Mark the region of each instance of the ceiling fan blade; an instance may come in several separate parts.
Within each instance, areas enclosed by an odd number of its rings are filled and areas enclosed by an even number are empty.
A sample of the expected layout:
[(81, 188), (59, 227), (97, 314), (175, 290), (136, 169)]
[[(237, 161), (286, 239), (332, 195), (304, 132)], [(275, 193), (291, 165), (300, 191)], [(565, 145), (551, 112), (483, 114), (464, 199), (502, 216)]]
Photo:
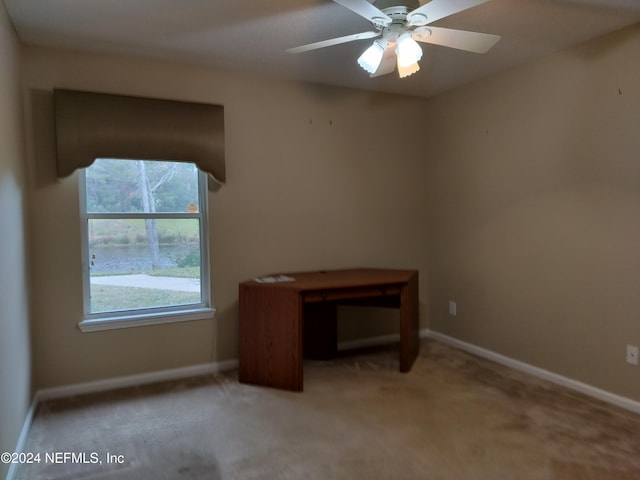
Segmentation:
[(380, 64), (378, 68), (374, 73), (369, 76), (373, 78), (391, 73), (395, 70), (397, 61), (395, 51), (396, 46), (394, 42), (390, 45), (386, 47), (384, 54)]
[(375, 24), (384, 26), (388, 25), (392, 22), (391, 18), (371, 3), (366, 0), (332, 0), (335, 2), (363, 17)]
[(373, 31), (368, 31), (335, 38), (313, 43), (291, 48), (286, 49), (286, 52), (295, 54), (331, 46), (353, 41), (373, 38), (379, 36), (381, 32)]
[(407, 15), (407, 19), (410, 25), (426, 25), (442, 18), (446, 17), (489, 1), (490, 0), (431, 0), (431, 1), (413, 10)]
[(417, 41), (439, 45), (477, 53), (485, 53), (495, 45), (501, 38), (499, 35), (465, 31), (439, 27), (430, 26), (418, 28), (412, 33), (412, 37)]

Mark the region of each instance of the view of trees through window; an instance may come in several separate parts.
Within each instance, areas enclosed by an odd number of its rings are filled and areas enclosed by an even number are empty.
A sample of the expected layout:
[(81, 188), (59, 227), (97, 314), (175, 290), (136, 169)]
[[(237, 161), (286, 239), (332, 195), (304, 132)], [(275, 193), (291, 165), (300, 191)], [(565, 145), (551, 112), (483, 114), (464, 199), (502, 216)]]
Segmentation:
[(85, 172), (85, 186), (87, 241), (89, 268), (90, 313), (94, 313), (196, 304), (203, 302), (201, 291), (201, 250), (203, 230), (202, 223), (199, 172), (194, 164), (174, 162), (108, 159), (97, 159)]

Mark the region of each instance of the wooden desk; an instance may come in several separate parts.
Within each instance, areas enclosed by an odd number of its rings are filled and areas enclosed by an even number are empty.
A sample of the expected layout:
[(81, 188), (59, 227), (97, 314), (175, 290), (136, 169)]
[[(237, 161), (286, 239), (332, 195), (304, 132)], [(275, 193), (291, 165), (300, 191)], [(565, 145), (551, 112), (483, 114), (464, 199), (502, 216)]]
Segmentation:
[(307, 358), (329, 358), (337, 352), (337, 305), (356, 305), (400, 308), (400, 372), (409, 372), (419, 351), (418, 280), (418, 272), (413, 270), (353, 269), (336, 271), (291, 273), (283, 275), (294, 278), (294, 282), (262, 283), (252, 280), (239, 284), (239, 382), (297, 391), (303, 391), (303, 352)]

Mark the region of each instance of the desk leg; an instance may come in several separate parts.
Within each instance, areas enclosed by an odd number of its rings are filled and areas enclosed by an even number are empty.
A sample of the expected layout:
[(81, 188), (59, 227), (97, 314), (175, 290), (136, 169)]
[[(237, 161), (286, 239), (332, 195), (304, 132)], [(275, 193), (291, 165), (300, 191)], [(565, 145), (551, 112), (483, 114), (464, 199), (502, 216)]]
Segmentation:
[(302, 327), (302, 302), (298, 293), (290, 289), (264, 288), (241, 285), (239, 295), (239, 382), (297, 391), (303, 391)]
[(400, 297), (400, 372), (409, 372), (419, 352), (419, 325), (418, 276), (416, 273), (407, 284), (402, 287)]

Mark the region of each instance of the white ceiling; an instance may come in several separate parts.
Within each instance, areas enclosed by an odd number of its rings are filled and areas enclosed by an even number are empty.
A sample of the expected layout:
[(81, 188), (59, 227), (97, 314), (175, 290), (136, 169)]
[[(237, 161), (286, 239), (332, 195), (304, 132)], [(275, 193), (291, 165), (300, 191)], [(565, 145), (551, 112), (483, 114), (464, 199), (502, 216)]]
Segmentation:
[(371, 30), (368, 21), (330, 0), (4, 0), (10, 17), (21, 40), (27, 44), (87, 51), (122, 53), (215, 66), (219, 68), (256, 72), (262, 75), (427, 97), (622, 28), (640, 21), (640, 0), (494, 0), (438, 21), (434, 25), (501, 35), (502, 39), (489, 53), (481, 55), (434, 45), (422, 44), (424, 53), (420, 72), (401, 80), (396, 73), (372, 79), (357, 65), (356, 59), (370, 45), (371, 40), (358, 41), (296, 55), (285, 53), (286, 48), (331, 38)]

